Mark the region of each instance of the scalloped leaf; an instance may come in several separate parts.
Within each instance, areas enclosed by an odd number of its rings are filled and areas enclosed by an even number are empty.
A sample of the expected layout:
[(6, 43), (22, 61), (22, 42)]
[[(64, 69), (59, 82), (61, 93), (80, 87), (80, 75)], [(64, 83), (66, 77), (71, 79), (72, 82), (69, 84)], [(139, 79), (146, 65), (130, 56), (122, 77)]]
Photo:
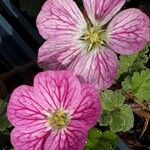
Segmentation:
[(147, 44), (144, 49), (140, 52), (132, 55), (124, 56), (120, 55), (119, 60), (119, 70), (117, 75), (117, 79), (121, 77), (121, 76), (125, 76), (128, 75), (128, 71), (131, 75), (134, 71), (139, 71), (146, 68), (145, 64), (146, 64), (149, 58), (147, 54), (149, 50), (149, 48)]
[(117, 108), (118, 108), (123, 105), (125, 99), (123, 95), (122, 95), (120, 91), (116, 91), (114, 92), (110, 90), (108, 90), (104, 92), (101, 94), (102, 101), (102, 105), (103, 109), (108, 110), (113, 110)]
[(134, 95), (135, 96), (137, 97), (138, 101), (143, 102), (145, 99), (149, 104), (150, 98), (150, 89), (149, 91), (150, 87), (150, 71), (149, 69), (145, 69), (147, 70), (144, 70), (139, 73), (140, 72), (135, 72), (131, 78), (129, 77), (128, 77), (122, 82), (122, 86), (125, 91), (128, 92), (132, 92)]
[(122, 131), (122, 127), (124, 126), (125, 122), (124, 123), (124, 118), (122, 118), (122, 115), (121, 117), (120, 112), (113, 114), (112, 117), (112, 123), (110, 124), (110, 128), (112, 132), (118, 132)]
[(121, 91), (114, 91), (108, 90), (104, 92), (102, 92), (101, 96), (103, 112), (102, 113), (99, 123), (100, 126), (110, 126), (111, 131), (116, 132), (125, 131), (123, 132), (130, 130), (133, 126), (134, 119), (132, 110), (128, 105), (124, 104), (125, 98), (121, 93)]
[(134, 123), (134, 116), (132, 110), (128, 105), (124, 104), (120, 109), (121, 111), (121, 115), (124, 120), (124, 124), (125, 123), (122, 128), (122, 131), (125, 132), (129, 130), (133, 127)]
[(88, 135), (88, 139), (86, 144), (84, 150), (98, 150), (102, 149), (103, 150), (107, 150), (111, 148), (115, 148), (116, 147), (118, 143), (118, 139), (116, 134), (110, 131), (106, 131), (102, 133), (101, 131), (95, 128), (94, 128), (90, 130)]
[(109, 112), (104, 110), (103, 111), (103, 112), (101, 116), (99, 125), (102, 126), (107, 126), (112, 122), (112, 118)]
[(121, 106), (119, 110), (114, 113), (112, 113), (112, 118), (113, 120), (111, 124), (110, 122), (110, 127), (111, 131), (115, 132), (119, 132), (121, 131), (125, 132), (129, 130), (133, 127), (134, 119), (133, 113), (131, 107), (125, 104)]

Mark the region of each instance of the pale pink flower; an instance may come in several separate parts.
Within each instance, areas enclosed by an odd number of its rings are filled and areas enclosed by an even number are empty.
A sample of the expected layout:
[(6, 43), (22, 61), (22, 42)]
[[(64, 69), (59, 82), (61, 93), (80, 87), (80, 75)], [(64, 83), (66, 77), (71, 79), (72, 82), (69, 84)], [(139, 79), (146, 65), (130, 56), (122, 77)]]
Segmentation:
[(66, 68), (72, 71), (81, 77), (86, 81), (95, 85), (96, 88), (103, 90), (111, 86), (115, 78), (118, 66), (118, 61), (116, 53), (124, 55), (132, 54), (137, 52), (141, 50), (148, 41), (150, 41), (150, 21), (148, 17), (143, 12), (138, 9), (132, 8), (124, 10), (118, 14), (118, 12), (124, 4), (126, 0), (83, 0), (84, 7), (87, 14), (85, 18), (73, 0), (47, 0), (43, 6), (37, 18), (37, 26), (42, 37), (47, 40), (39, 50), (38, 59), (38, 63), (42, 68), (47, 69), (57, 69)]
[(7, 112), (8, 119), (15, 128), (13, 130), (11, 134), (11, 141), (13, 145), (15, 150), (82, 150), (85, 144), (88, 130), (94, 126), (100, 116), (101, 111), (99, 98), (97, 94), (97, 90), (94, 89), (93, 86), (86, 84), (80, 84), (77, 78), (70, 73), (66, 71), (48, 71), (37, 74), (35, 78), (33, 87), (24, 85), (17, 88), (12, 94), (8, 105)]

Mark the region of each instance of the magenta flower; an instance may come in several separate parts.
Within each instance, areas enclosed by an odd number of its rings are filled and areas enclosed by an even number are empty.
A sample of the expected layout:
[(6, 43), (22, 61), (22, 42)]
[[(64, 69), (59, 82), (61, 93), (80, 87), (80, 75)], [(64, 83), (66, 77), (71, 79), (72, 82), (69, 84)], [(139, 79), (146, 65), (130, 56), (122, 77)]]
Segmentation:
[(84, 146), (87, 137), (87, 133), (89, 129), (95, 125), (101, 113), (99, 98), (95, 89), (93, 89), (93, 86), (86, 84), (80, 84), (77, 78), (70, 73), (65, 71), (46, 71), (38, 74), (35, 78), (33, 87), (24, 85), (19, 87), (15, 90), (11, 96), (7, 110), (7, 115), (9, 120), (15, 128), (11, 134), (11, 141), (15, 149), (16, 150), (82, 150)]
[(41, 35), (47, 40), (39, 50), (38, 59), (38, 64), (45, 69), (62, 69), (66, 68), (72, 71), (79, 76), (89, 83), (93, 83), (97, 89), (103, 90), (111, 86), (115, 78), (118, 66), (118, 61), (117, 56), (114, 52), (124, 55), (132, 54), (137, 52), (141, 50), (148, 41), (150, 41), (150, 21), (148, 17), (143, 12), (139, 10), (134, 8), (128, 9), (123, 11), (118, 14), (117, 13), (121, 8), (124, 4), (126, 0), (83, 0), (84, 7), (87, 15), (85, 18), (73, 0), (47, 0), (43, 6), (42, 9), (37, 18), (37, 26)]

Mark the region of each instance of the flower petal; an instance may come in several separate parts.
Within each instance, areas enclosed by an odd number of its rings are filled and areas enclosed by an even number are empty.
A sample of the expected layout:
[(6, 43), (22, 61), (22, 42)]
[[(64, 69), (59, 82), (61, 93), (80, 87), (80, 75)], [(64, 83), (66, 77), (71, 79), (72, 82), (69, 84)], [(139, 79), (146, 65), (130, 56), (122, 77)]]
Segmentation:
[(56, 38), (50, 39), (45, 42), (41, 47), (39, 50), (38, 55), (38, 63), (39, 67), (46, 69), (55, 69), (53, 70), (60, 69), (65, 69), (73, 60), (80, 52), (83, 46), (81, 43), (77, 43), (81, 41), (77, 41), (69, 39), (61, 39), (57, 37)]
[(73, 72), (79, 76), (80, 80), (86, 81), (88, 83), (92, 84), (97, 88), (95, 89), (104, 90), (111, 86), (115, 78), (118, 67), (118, 62), (116, 54), (112, 51), (110, 49), (106, 48), (102, 47), (104, 48), (94, 50), (94, 52), (92, 52), (86, 55), (79, 55), (69, 67), (68, 69), (73, 71)]
[(7, 116), (9, 120), (12, 124), (13, 126), (17, 126), (19, 129), (19, 127), (23, 129), (24, 127), (26, 130), (27, 126), (29, 128), (27, 130), (31, 128), (31, 130), (33, 125), (34, 127), (34, 129), (37, 130), (43, 129), (43, 125), (45, 124), (45, 119), (43, 115), (40, 113), (44, 110), (44, 106), (42, 102), (40, 103), (39, 103), (37, 98), (36, 100), (33, 94), (33, 89), (32, 87), (23, 85), (23, 86), (18, 87), (13, 93), (11, 96), (7, 109)]
[(43, 148), (45, 150), (51, 150), (49, 149), (56, 150), (83, 150), (83, 148), (85, 144), (87, 136), (87, 130), (86, 130), (81, 122), (77, 120), (78, 121), (71, 122), (67, 129), (65, 129), (62, 131), (55, 132), (55, 131), (51, 133), (51, 134), (45, 141)]
[(43, 38), (47, 39), (51, 36), (54, 35), (52, 36), (64, 35), (64, 38), (67, 34), (67, 36), (71, 35), (73, 38), (79, 34), (79, 35), (84, 31), (81, 31), (87, 27), (86, 22), (81, 12), (73, 0), (47, 0), (43, 6), (37, 18), (37, 26), (39, 30), (39, 31)]
[(150, 21), (148, 17), (141, 11), (137, 9), (133, 8), (131, 8), (123, 11), (113, 18), (113, 19), (108, 26), (107, 32), (108, 34), (108, 45), (116, 52), (123, 55), (132, 54), (137, 52), (141, 50), (150, 39)]
[[(81, 86), (77, 78), (70, 73), (66, 71), (49, 71), (40, 73), (38, 75), (37, 74), (34, 80), (34, 92), (38, 99), (45, 102), (49, 106), (53, 108), (52, 110), (56, 110), (60, 109), (64, 110), (65, 109), (71, 105), (76, 106), (77, 100), (80, 99)], [(50, 109), (46, 111), (51, 111), (51, 109)]]
[(15, 150), (42, 150), (42, 144), (44, 137), (44, 136), (40, 138), (39, 138), (35, 136), (31, 133), (25, 133), (20, 129), (16, 129), (15, 127), (11, 133), (11, 142)]
[(124, 4), (126, 0), (83, 0), (84, 6), (86, 10), (88, 16), (90, 20), (93, 24), (97, 24), (95, 23), (98, 22), (102, 25), (103, 25), (110, 21), (115, 14), (119, 11)]
[(82, 99), (80, 103), (76, 109), (75, 110), (72, 116), (71, 120), (78, 120), (83, 123), (85, 127), (83, 127), (88, 129), (86, 130), (88, 130), (94, 126), (97, 122), (97, 121), (100, 117), (101, 111), (100, 101), (99, 96), (97, 91), (93, 86), (86, 84), (82, 84), (82, 92), (81, 90)]

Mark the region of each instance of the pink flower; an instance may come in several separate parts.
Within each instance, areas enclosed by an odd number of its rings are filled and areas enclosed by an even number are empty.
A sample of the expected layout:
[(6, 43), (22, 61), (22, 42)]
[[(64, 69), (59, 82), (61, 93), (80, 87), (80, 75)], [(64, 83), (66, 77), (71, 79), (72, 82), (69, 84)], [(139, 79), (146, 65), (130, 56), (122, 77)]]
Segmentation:
[(141, 50), (148, 41), (150, 41), (150, 21), (148, 17), (141, 11), (135, 8), (127, 9), (117, 14), (118, 12), (124, 4), (126, 0), (83, 0), (84, 7), (86, 11), (87, 15), (85, 18), (73, 0), (47, 0), (43, 6), (42, 9), (37, 18), (37, 26), (41, 35), (47, 40), (39, 50), (38, 59), (38, 64), (45, 69), (60, 69), (64, 68), (72, 71), (79, 76), (89, 83), (93, 83), (97, 89), (103, 90), (111, 86), (115, 78), (118, 66), (118, 61), (117, 56), (115, 52), (119, 54), (126, 55), (135, 53)]
[(87, 137), (87, 133), (89, 129), (93, 127), (96, 123), (101, 111), (100, 106), (99, 98), (95, 89), (93, 89), (93, 86), (86, 84), (80, 84), (77, 78), (70, 73), (65, 71), (48, 71), (37, 74), (35, 78), (33, 87), (24, 85), (19, 87), (15, 90), (11, 96), (7, 110), (7, 115), (10, 122), (15, 127), (11, 134), (11, 141), (15, 149), (16, 150), (82, 150), (84, 146)]

